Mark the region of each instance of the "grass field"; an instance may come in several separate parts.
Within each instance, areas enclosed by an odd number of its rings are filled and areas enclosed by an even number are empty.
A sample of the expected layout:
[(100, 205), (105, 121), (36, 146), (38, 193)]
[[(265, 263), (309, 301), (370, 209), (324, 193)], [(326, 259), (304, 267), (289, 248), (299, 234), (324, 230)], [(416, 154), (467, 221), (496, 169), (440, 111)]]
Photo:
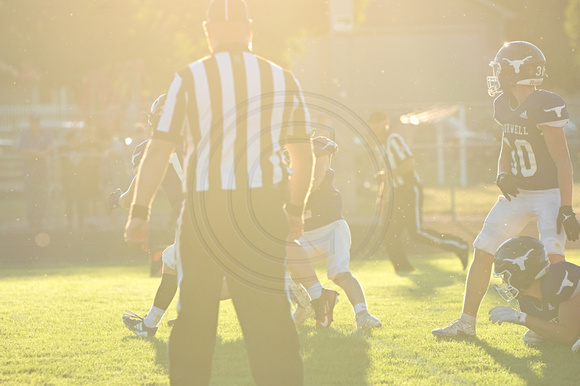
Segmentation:
[[(437, 340), (430, 333), (433, 328), (441, 327), (459, 316), (465, 275), (457, 259), (445, 254), (434, 254), (426, 258), (414, 258), (415, 271), (405, 276), (395, 275), (389, 260), (379, 259), (352, 262), (353, 271), (365, 288), (370, 310), (383, 321), (383, 328), (364, 334), (356, 331), (351, 308), (344, 293), (335, 310), (335, 321), (328, 330), (317, 331), (312, 320), (299, 327), (307, 385), (450, 384), (479, 384), (502, 385), (534, 384), (573, 385), (580, 379), (580, 356), (574, 356), (568, 347), (554, 345), (532, 348), (524, 346), (521, 339), (526, 327), (511, 325), (494, 326), (487, 319), (487, 310), (505, 303), (491, 291), (484, 300), (479, 321), (477, 338), (459, 341)], [(160, 278), (150, 278), (145, 261), (133, 263), (99, 264), (59, 263), (29, 266), (0, 265), (0, 384), (135, 385), (168, 384), (168, 366), (166, 344), (170, 331), (165, 322), (176, 316), (175, 305), (171, 306), (155, 337), (147, 339), (137, 338), (122, 326), (121, 316), (125, 308), (141, 314), (148, 312)], [(244, 385), (253, 384), (240, 330), (230, 301), (224, 301), (221, 308), (218, 344), (215, 351), (212, 385)], [(568, 260), (580, 264), (580, 253), (571, 252)]]

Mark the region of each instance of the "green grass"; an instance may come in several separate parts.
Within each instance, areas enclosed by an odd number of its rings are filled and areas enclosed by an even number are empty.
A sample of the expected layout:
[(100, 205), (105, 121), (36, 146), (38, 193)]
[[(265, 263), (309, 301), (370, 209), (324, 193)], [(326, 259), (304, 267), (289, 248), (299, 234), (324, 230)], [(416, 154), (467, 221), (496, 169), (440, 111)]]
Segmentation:
[[(298, 328), (304, 358), (307, 385), (449, 384), (577, 384), (580, 357), (572, 355), (569, 347), (549, 345), (537, 349), (524, 346), (521, 339), (525, 327), (513, 325), (492, 325), (486, 318), (488, 309), (505, 303), (490, 290), (482, 306), (477, 339), (455, 341), (434, 339), (430, 331), (455, 319), (460, 313), (465, 274), (456, 258), (443, 254), (434, 254), (427, 258), (413, 258), (417, 271), (404, 276), (396, 275), (389, 261), (378, 259), (352, 262), (353, 271), (365, 288), (370, 310), (383, 321), (383, 327), (366, 334), (356, 332), (351, 308), (344, 293), (335, 310), (335, 321), (329, 330), (316, 331), (312, 320)], [(170, 331), (165, 322), (177, 315), (173, 303), (155, 338), (143, 339), (135, 337), (122, 325), (121, 316), (125, 308), (140, 314), (148, 312), (160, 278), (150, 278), (145, 261), (133, 265), (77, 264), (67, 263), (27, 266), (0, 265), (0, 384), (118, 385), (168, 384), (168, 368), (166, 344)], [(243, 339), (230, 301), (223, 301), (220, 313), (219, 337), (215, 353), (212, 385), (252, 385)], [(580, 253), (571, 251), (569, 260), (580, 264)]]

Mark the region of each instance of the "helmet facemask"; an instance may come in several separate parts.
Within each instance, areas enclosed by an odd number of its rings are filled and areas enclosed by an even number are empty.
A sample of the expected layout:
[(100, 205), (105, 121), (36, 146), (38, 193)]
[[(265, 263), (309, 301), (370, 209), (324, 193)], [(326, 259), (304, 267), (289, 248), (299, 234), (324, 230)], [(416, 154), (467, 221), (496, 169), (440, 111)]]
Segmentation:
[(489, 65), (492, 69), (493, 76), (487, 76), (488, 94), (492, 97), (502, 92), (500, 83), (498, 78), (501, 71), (501, 64), (495, 61), (491, 61)]
[(493, 273), (493, 277), (502, 279), (502, 286), (494, 285), (494, 288), (499, 295), (506, 301), (509, 302), (514, 299), (516, 299), (519, 295), (520, 291), (511, 284), (511, 272), (506, 270), (499, 273)]

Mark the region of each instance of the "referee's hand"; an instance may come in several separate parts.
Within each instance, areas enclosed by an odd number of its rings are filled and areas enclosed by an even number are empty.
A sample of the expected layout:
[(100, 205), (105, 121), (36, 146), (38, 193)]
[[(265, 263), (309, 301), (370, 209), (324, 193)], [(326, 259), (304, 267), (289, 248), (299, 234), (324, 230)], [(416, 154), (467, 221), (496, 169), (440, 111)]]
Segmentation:
[(289, 240), (296, 240), (300, 238), (302, 236), (303, 232), (303, 217), (301, 216), (296, 216), (288, 214), (287, 215), (289, 226)]
[(148, 250), (148, 246), (149, 224), (147, 220), (139, 218), (133, 218), (128, 220), (125, 229), (124, 237), (127, 244), (132, 247), (139, 247), (143, 250), (147, 252)]

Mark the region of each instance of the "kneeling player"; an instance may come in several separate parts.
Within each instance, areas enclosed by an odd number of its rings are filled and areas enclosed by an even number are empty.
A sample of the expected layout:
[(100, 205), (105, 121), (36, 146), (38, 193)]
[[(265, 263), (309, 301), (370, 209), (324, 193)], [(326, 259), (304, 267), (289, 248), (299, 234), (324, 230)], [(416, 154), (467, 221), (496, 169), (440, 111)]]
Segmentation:
[(504, 306), (495, 307), (489, 311), (491, 322), (500, 324), (507, 322), (526, 326), (530, 329), (523, 335), (524, 343), (533, 346), (546, 341), (563, 343), (572, 346), (580, 336), (580, 267), (566, 261), (551, 264), (543, 244), (539, 240), (529, 237), (523, 236), (510, 239), (500, 246), (494, 257), (494, 276), (502, 279), (503, 286), (495, 286), (496, 291), (508, 302), (514, 299), (518, 300), (520, 311)]

